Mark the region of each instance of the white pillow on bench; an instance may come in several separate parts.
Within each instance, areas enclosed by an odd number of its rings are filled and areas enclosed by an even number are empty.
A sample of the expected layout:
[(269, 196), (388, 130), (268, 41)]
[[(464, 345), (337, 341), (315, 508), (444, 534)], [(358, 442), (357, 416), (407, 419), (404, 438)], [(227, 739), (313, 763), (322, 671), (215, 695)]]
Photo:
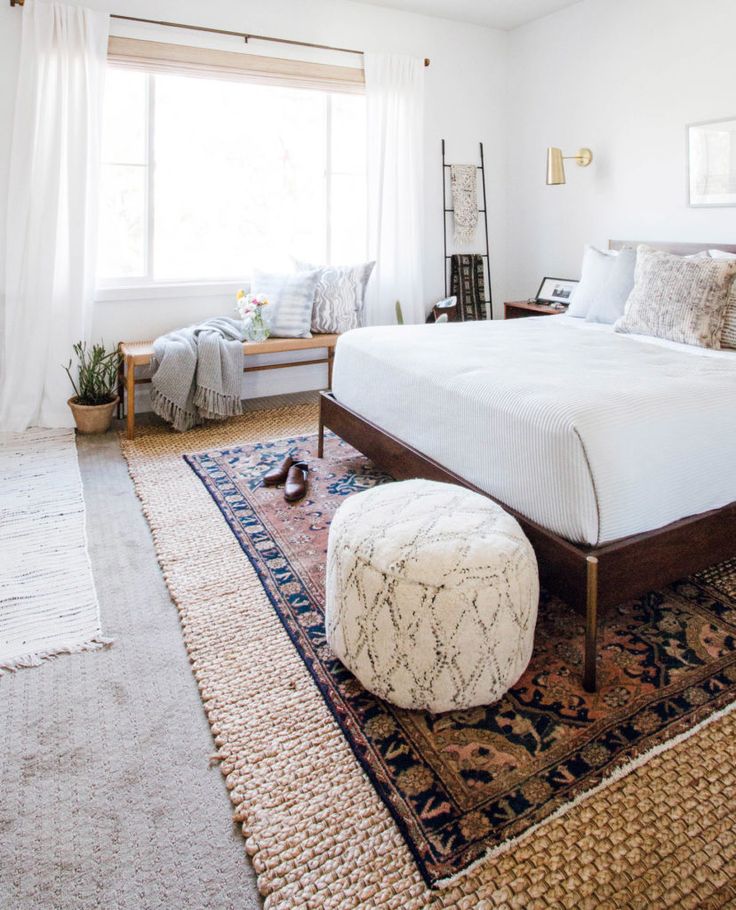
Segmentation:
[(288, 274), (280, 274), (254, 271), (251, 283), (251, 294), (264, 294), (268, 299), (270, 304), (265, 310), (264, 316), (273, 337), (311, 337), (310, 327), (317, 283), (320, 273), (318, 269)]

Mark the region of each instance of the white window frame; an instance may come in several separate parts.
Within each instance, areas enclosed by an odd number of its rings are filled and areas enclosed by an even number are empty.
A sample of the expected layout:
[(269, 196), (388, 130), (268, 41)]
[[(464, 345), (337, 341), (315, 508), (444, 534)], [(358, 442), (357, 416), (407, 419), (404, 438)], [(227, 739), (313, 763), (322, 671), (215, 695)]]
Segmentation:
[[(216, 279), (206, 278), (183, 281), (158, 281), (153, 278), (153, 259), (155, 200), (154, 173), (151, 158), (154, 145), (156, 124), (156, 72), (161, 70), (145, 68), (147, 83), (146, 110), (145, 162), (139, 165), (128, 162), (104, 161), (105, 165), (139, 166), (147, 169), (145, 200), (145, 236), (144, 257), (145, 275), (96, 279), (95, 300), (101, 302), (125, 300), (142, 300), (165, 299), (175, 297), (194, 297), (231, 296), (241, 288), (248, 289), (247, 285), (235, 279)], [(307, 86), (313, 90), (322, 91), (326, 106), (325, 126), (326, 132), (325, 187), (325, 247), (328, 262), (331, 258), (332, 242), (331, 207), (333, 178), (345, 172), (332, 172), (332, 118), (333, 96), (336, 92), (330, 90), (329, 83), (322, 86)], [(130, 67), (111, 59), (107, 66), (126, 69)], [(224, 73), (210, 73), (217, 79), (228, 80), (228, 75)], [(352, 86), (351, 93), (365, 93)]]

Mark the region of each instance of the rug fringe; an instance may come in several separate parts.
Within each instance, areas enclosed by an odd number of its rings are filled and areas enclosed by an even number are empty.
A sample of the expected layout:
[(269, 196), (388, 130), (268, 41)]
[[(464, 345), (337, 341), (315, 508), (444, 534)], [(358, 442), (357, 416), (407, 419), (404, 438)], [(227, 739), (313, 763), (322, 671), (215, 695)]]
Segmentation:
[(80, 643), (60, 646), (55, 648), (22, 655), (6, 660), (0, 659), (0, 675), (9, 672), (14, 672), (18, 670), (40, 666), (46, 661), (52, 660), (62, 655), (106, 649), (111, 647), (115, 640), (114, 638), (96, 637), (88, 641)]
[(615, 770), (594, 787), (561, 806), (553, 813), (537, 824), (527, 829), (521, 834), (489, 849), (471, 864), (453, 875), (436, 881), (435, 887), (441, 890), (456, 885), (458, 881), (478, 869), (485, 863), (501, 855), (514, 848), (547, 824), (565, 815), (572, 809), (630, 774), (647, 763), (656, 756), (668, 751), (685, 741), (710, 724), (736, 711), (736, 701), (713, 713), (696, 725), (664, 743), (654, 747), (630, 762)]

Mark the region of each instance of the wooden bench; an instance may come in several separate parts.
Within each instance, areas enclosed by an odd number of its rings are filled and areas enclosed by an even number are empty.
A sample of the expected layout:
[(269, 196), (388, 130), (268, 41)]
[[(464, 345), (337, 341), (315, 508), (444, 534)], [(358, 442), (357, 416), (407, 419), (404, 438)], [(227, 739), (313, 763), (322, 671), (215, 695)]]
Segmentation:
[[(327, 364), (327, 389), (331, 386), (335, 345), (339, 337), (339, 334), (317, 334), (309, 338), (270, 338), (262, 342), (243, 342), (244, 356), (277, 354), (297, 351), (326, 349), (328, 355), (324, 358), (270, 363), (244, 367), (243, 373), (318, 364)], [(135, 437), (135, 388), (137, 384), (151, 383), (151, 378), (136, 378), (136, 367), (150, 365), (153, 354), (153, 341), (135, 342), (120, 342), (119, 347), (121, 358), (118, 376), (118, 393), (120, 398), (118, 416), (126, 416), (126, 435), (129, 440)]]

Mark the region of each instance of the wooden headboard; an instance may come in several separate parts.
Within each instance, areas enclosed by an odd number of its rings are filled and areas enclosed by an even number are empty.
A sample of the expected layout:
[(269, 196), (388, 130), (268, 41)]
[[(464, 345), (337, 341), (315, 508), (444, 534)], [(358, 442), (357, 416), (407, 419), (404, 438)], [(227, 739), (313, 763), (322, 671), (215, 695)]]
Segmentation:
[(609, 240), (608, 245), (610, 250), (619, 250), (626, 246), (637, 246), (642, 243), (655, 249), (672, 253), (676, 255), (688, 255), (711, 249), (716, 249), (736, 254), (736, 245), (732, 245), (720, 243), (690, 243), (655, 241)]

